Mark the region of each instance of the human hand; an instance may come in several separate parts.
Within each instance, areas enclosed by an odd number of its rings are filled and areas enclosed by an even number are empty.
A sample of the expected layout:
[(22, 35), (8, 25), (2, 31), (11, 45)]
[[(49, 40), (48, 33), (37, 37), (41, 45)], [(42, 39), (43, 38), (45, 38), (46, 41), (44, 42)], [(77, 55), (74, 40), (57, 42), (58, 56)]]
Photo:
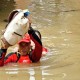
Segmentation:
[(28, 15), (27, 17), (29, 21), (29, 27), (31, 27), (32, 19), (31, 20), (31, 15)]
[(5, 29), (1, 31), (1, 35), (3, 35), (5, 31)]
[(5, 39), (4, 37), (1, 37), (1, 48), (4, 49), (8, 49), (9, 46), (11, 46)]

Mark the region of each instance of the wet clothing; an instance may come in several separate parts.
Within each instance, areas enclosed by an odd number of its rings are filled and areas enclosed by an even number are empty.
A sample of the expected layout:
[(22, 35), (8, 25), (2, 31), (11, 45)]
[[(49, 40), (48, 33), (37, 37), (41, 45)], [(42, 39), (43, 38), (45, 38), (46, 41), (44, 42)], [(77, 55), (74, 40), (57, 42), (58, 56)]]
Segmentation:
[(30, 59), (29, 54), (24, 55), (26, 56), (21, 56), (20, 53), (16, 52), (14, 52), (9, 54), (5, 57), (4, 62), (4, 64), (6, 64), (10, 62), (14, 62), (23, 63), (31, 63), (32, 61)]
[(12, 62), (16, 62), (21, 63), (26, 62), (24, 63), (38, 62), (40, 60), (42, 53), (42, 42), (41, 41), (35, 33), (35, 32), (31, 27), (29, 31), (28, 30), (28, 34), (29, 34), (31, 39), (35, 44), (35, 49), (30, 51), (29, 54), (25, 55), (26, 56), (21, 56), (20, 53), (16, 52), (10, 53), (5, 57), (7, 50), (8, 49), (0, 49), (0, 66), (4, 66), (2, 65)]

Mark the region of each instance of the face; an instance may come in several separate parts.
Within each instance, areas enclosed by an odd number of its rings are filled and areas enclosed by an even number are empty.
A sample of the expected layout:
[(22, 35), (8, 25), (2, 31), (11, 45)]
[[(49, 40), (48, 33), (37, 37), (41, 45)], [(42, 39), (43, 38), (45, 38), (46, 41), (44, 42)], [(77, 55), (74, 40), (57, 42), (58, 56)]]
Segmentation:
[(29, 41), (29, 43), (23, 42), (22, 41), (19, 45), (19, 53), (20, 51), (21, 55), (25, 55), (29, 53), (31, 46)]

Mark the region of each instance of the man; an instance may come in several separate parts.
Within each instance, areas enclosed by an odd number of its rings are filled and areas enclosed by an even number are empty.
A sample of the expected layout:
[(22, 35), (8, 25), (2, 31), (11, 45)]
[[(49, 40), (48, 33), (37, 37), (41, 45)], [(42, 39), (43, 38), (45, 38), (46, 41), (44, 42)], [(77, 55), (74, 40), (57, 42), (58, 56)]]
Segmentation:
[[(48, 49), (47, 48), (43, 46), (42, 49), (42, 58), (44, 56), (48, 53)], [(36, 35), (38, 36), (41, 41), (42, 38), (41, 33), (37, 30), (34, 30)], [(31, 39), (31, 49), (35, 49), (35, 44)], [(18, 47), (16, 47), (11, 51), (17, 52), (19, 50)], [(30, 39), (28, 34), (27, 33), (28, 37), (26, 35), (27, 40), (29, 38)]]
[[(28, 34), (25, 35), (23, 39), (18, 42), (19, 48), (18, 52), (11, 53), (9, 54), (5, 57), (5, 55), (7, 51), (8, 47), (4, 46), (1, 47), (0, 52), (0, 66), (4, 66), (2, 65), (12, 62), (25, 63), (38, 62), (40, 60), (42, 53), (42, 43), (38, 36), (36, 35), (34, 30), (30, 27), (29, 32), (28, 30)], [(31, 49), (31, 40), (32, 40), (35, 44), (35, 49)], [(30, 41), (30, 37), (31, 39)]]

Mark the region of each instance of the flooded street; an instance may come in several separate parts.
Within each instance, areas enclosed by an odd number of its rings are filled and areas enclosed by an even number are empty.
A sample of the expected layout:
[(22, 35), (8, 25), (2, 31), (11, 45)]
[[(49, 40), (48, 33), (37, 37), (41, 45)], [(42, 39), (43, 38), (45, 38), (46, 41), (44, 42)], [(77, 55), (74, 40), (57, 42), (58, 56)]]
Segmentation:
[[(10, 0), (4, 1), (6, 0), (0, 0), (1, 5), (0, 6), (0, 34), (1, 32), (1, 30), (4, 29), (6, 24), (7, 24), (6, 20), (8, 16), (9, 13), (14, 9), (20, 8), (23, 9), (27, 8), (30, 10), (32, 18), (32, 27), (39, 30), (40, 31), (42, 35), (42, 40), (43, 44), (47, 49), (48, 47), (48, 52), (46, 56), (42, 57), (40, 63), (27, 64), (23, 64), (11, 63), (6, 65), (2, 67), (0, 67), (0, 80), (80, 80), (80, 43), (80, 6), (80, 0), (29, 0), (31, 1), (23, 0), (24, 1), (18, 0)], [(11, 46), (10, 50), (9, 51), (8, 49), (9, 53), (12, 48)], [(1, 37), (1, 34), (0, 35)]]

